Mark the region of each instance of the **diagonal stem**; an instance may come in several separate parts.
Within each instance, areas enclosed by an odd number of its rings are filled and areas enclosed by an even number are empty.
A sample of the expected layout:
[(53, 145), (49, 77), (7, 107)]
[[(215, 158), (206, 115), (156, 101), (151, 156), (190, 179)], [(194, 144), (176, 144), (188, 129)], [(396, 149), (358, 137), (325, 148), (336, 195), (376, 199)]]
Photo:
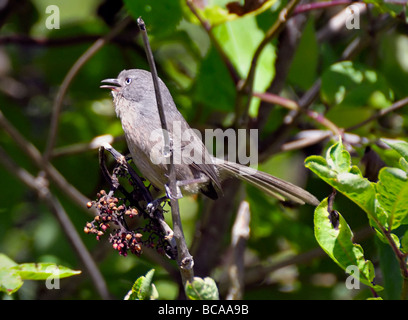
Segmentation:
[(236, 125), (240, 126), (248, 121), (248, 113), (253, 94), (253, 88), (255, 77), (256, 69), (260, 55), (267, 44), (280, 33), (283, 29), (296, 6), (300, 0), (291, 0), (281, 11), (277, 20), (265, 34), (264, 38), (259, 45), (254, 54), (251, 63), (249, 71), (247, 77), (242, 85), (238, 90), (237, 94), (236, 113)]
[(38, 196), (48, 207), (55, 216), (60, 224), (71, 245), (85, 267), (94, 285), (102, 299), (110, 299), (110, 295), (108, 291), (106, 283), (95, 262), (84, 244), (65, 210), (57, 198), (52, 194), (47, 186), (47, 181), (33, 176), (24, 169), (18, 166), (7, 154), (0, 146), (0, 162), (21, 181), (31, 189), (36, 192)]
[[(177, 194), (176, 175), (173, 153), (171, 149), (165, 116), (160, 90), (158, 77), (155, 65), (153, 54), (152, 54), (148, 38), (144, 21), (140, 17), (136, 20), (141, 31), (152, 76), (155, 90), (157, 106), (164, 135), (165, 148), (164, 153), (168, 147), (170, 159), (169, 170), (169, 186), (171, 194)], [(173, 227), (174, 236), (176, 240), (178, 253), (177, 258), (183, 284), (184, 286), (188, 281), (192, 283), (194, 276), (193, 267), (194, 263), (193, 258), (190, 254), (184, 237), (180, 215), (178, 200), (170, 198), (171, 211), (172, 215)]]

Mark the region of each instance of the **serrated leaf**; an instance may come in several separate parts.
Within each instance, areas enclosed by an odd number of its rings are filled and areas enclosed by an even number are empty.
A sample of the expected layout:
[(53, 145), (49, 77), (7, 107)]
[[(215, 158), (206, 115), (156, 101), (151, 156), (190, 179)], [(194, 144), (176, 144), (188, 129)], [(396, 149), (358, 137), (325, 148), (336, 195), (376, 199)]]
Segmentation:
[(408, 143), (404, 141), (400, 140), (382, 139), (380, 139), (393, 149), (397, 151), (403, 158), (407, 163), (408, 161)]
[(390, 235), (397, 248), (400, 248), (401, 246), (400, 240), (398, 236), (396, 234), (392, 233), (390, 233)]
[(408, 216), (408, 208), (407, 204), (408, 194), (408, 184), (407, 173), (401, 169), (385, 167), (380, 170), (379, 176), (379, 180), (377, 184), (377, 197), (381, 206), (387, 213), (387, 224), (383, 226), (391, 231), (399, 227)]
[(399, 161), (399, 164), (402, 169), (406, 172), (408, 172), (408, 161), (406, 160), (402, 157), (401, 157)]
[(192, 283), (188, 281), (185, 287), (185, 291), (188, 298), (192, 300), (218, 300), (219, 298), (218, 289), (215, 282), (212, 278), (208, 277), (203, 279), (198, 277), (194, 277), (194, 279)]
[(328, 148), (326, 159), (316, 156), (308, 157), (305, 161), (305, 166), (318, 175), (321, 179), (349, 198), (365, 211), (371, 219), (377, 220), (376, 212), (377, 208), (375, 198), (375, 189), (372, 183), (367, 179), (363, 177), (360, 171), (357, 167), (351, 165), (350, 160), (350, 156), (347, 151), (343, 148), (341, 141)]
[(335, 262), (343, 269), (345, 270), (350, 266), (356, 266), (358, 271), (351, 274), (360, 281), (378, 291), (382, 289), (381, 287), (373, 283), (375, 276), (374, 267), (371, 261), (365, 259), (363, 250), (361, 246), (352, 242), (353, 234), (350, 228), (340, 213), (338, 213), (338, 222), (335, 228), (330, 219), (330, 214), (328, 211), (328, 201), (326, 197), (315, 210), (314, 219), (315, 237), (321, 247), (331, 258)]
[(349, 153), (345, 150), (344, 149), (342, 143), (337, 143), (328, 149), (327, 155), (326, 158), (327, 164), (329, 165), (330, 169), (334, 170), (338, 173), (348, 173), (350, 170), (351, 162), (351, 158)]
[(156, 269), (152, 269), (147, 272), (145, 276), (140, 276), (133, 284), (132, 288), (126, 296), (124, 300), (153, 300), (158, 298), (158, 293), (156, 288), (152, 282), (153, 276)]
[(146, 300), (150, 299), (152, 292), (152, 281), (155, 270), (153, 269), (148, 271), (145, 277), (143, 277), (139, 287), (139, 291), (138, 295), (140, 300)]

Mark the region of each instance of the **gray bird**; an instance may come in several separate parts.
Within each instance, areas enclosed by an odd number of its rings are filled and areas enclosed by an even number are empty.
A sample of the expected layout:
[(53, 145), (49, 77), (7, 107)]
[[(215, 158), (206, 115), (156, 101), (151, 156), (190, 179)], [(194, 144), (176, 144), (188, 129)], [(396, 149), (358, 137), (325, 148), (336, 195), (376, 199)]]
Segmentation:
[[(178, 190), (188, 194), (195, 194), (200, 192), (214, 200), (222, 195), (221, 181), (230, 177), (236, 177), (283, 201), (288, 200), (301, 204), (307, 203), (316, 206), (320, 203), (313, 195), (301, 188), (264, 172), (252, 170), (246, 166), (211, 156), (201, 139), (191, 128), (178, 110), (166, 85), (159, 78), (159, 84), (167, 126), (172, 143), (172, 147)], [(116, 114), (120, 119), (130, 153), (135, 164), (146, 179), (159, 190), (166, 191), (169, 196), (177, 198), (182, 195), (170, 195), (167, 187), (169, 170), (168, 157), (163, 156), (163, 136), (151, 72), (132, 68), (131, 70), (122, 70), (117, 79), (105, 79), (101, 88), (111, 89)], [(179, 134), (184, 135), (181, 140)]]

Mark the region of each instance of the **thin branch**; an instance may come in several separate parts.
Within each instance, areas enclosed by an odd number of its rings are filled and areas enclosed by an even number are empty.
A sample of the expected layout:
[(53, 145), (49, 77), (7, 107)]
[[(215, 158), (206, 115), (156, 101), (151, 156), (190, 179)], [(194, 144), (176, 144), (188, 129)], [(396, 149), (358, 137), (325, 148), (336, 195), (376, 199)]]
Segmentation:
[[(277, 130), (260, 143), (260, 152), (259, 161), (262, 161), (268, 158), (273, 154), (281, 150), (281, 145), (285, 143), (288, 135), (299, 119), (301, 113), (297, 111), (291, 111), (285, 120), (286, 120)], [(347, 60), (359, 52), (370, 44), (370, 39), (366, 36), (364, 37), (360, 37), (352, 41), (352, 42), (344, 51), (339, 61)], [(306, 110), (318, 96), (321, 84), (321, 80), (319, 77), (315, 82), (311, 88), (299, 99), (298, 105), (302, 110)], [(375, 32), (384, 31), (391, 27), (394, 23), (383, 19), (382, 18), (374, 28)], [(337, 19), (335, 15), (328, 23), (325, 27), (318, 32), (328, 29), (332, 30), (330, 21)], [(339, 30), (335, 32), (330, 32), (330, 36), (336, 35)], [(319, 42), (326, 38), (326, 36), (319, 38)], [(356, 3), (364, 7), (365, 9), (365, 4), (361, 3)], [(346, 21), (342, 20), (343, 26)], [(265, 114), (263, 114), (263, 115), (265, 119)]]
[(81, 44), (86, 42), (95, 41), (102, 37), (99, 35), (83, 35), (71, 37), (59, 38), (40, 38), (30, 37), (26, 35), (21, 35), (17, 34), (15, 35), (9, 35), (0, 37), (0, 45), (4, 45), (13, 44), (28, 46), (61, 46), (70, 45)]
[(296, 15), (302, 13), (308, 12), (314, 10), (322, 9), (330, 7), (346, 5), (350, 5), (351, 4), (356, 3), (356, 1), (350, 0), (335, 0), (331, 1), (317, 2), (311, 3), (298, 5), (295, 9), (292, 15)]
[(379, 111), (367, 119), (361, 122), (346, 129), (346, 131), (353, 131), (371, 122), (376, 120), (389, 113), (397, 110), (407, 105), (408, 103), (408, 97), (406, 97), (394, 103), (390, 106), (384, 109), (379, 110)]
[(172, 173), (173, 161), (173, 157), (172, 153), (170, 149), (170, 138), (166, 120), (166, 116), (164, 110), (160, 89), (156, 66), (154, 60), (153, 56), (149, 42), (144, 21), (139, 17), (137, 21), (142, 34), (143, 42), (145, 46), (146, 54), (150, 68), (155, 92), (157, 106), (163, 132), (164, 140), (164, 145), (163, 152), (165, 157), (170, 157), (170, 176)]
[[(250, 67), (247, 77), (241, 87), (239, 88), (238, 93), (236, 107), (236, 124), (246, 123), (248, 119), (248, 113), (250, 104), (252, 97), (252, 92), (255, 78), (255, 74), (258, 60), (263, 50), (270, 41), (278, 35), (283, 29), (291, 15), (296, 6), (300, 0), (291, 0), (284, 9), (283, 8), (279, 14), (279, 17), (269, 30), (265, 34), (263, 39), (257, 48), (253, 56)], [(245, 102), (244, 96), (247, 97)]]
[[(296, 46), (299, 42), (301, 34), (301, 28), (305, 23), (304, 15), (297, 14), (288, 21), (285, 32), (282, 33), (285, 37), (279, 41), (279, 47), (278, 56), (276, 62), (276, 75), (270, 87), (267, 91), (275, 94), (279, 94), (283, 87), (293, 55), (296, 50)], [(343, 14), (334, 16), (328, 21), (328, 23), (317, 32), (317, 38), (319, 42), (329, 40), (340, 33), (344, 26), (347, 15)], [(287, 126), (287, 122), (279, 128), (275, 132), (269, 141), (270, 148), (274, 149), (275, 151), (280, 149), (280, 144), (284, 143), (285, 137), (290, 130), (283, 126)], [(342, 59), (344, 60), (350, 57), (368, 44), (368, 42), (359, 38), (343, 52)], [(260, 128), (264, 127), (268, 118), (271, 108), (270, 104), (261, 104), (259, 111), (257, 121), (257, 127)], [(315, 82), (312, 90), (309, 90), (302, 99), (302, 103), (299, 102), (300, 105), (307, 105), (306, 98), (310, 101), (310, 98), (316, 95), (320, 85), (320, 80)], [(296, 113), (291, 112), (292, 126), (295, 125)], [(361, 13), (365, 10), (365, 4), (357, 3), (360, 7)], [(302, 6), (298, 5), (295, 10)]]
[(222, 185), (224, 193), (224, 197), (213, 201), (208, 201), (204, 202), (204, 206), (202, 212), (200, 222), (197, 227), (191, 248), (196, 264), (195, 269), (195, 274), (201, 277), (208, 276), (212, 271), (215, 266), (219, 264), (225, 250), (226, 241), (226, 236), (230, 231), (233, 215), (237, 208), (237, 201), (243, 200), (243, 183), (238, 183), (233, 179), (223, 181)]
[[(316, 32), (316, 38), (319, 43), (333, 39), (335, 37), (345, 33), (347, 30), (347, 36), (350, 35), (349, 31), (345, 26), (347, 20), (350, 16), (350, 9), (347, 7), (342, 10), (330, 18), (330, 20), (321, 28)], [(358, 7), (360, 18), (366, 13), (367, 7), (365, 3), (359, 2), (355, 2), (354, 6)]]
[(273, 94), (267, 93), (254, 93), (253, 95), (259, 98), (264, 101), (271, 103), (277, 104), (292, 110), (304, 113), (306, 115), (320, 124), (324, 126), (331, 131), (332, 131), (335, 136), (342, 135), (343, 131), (339, 128), (332, 122), (323, 115), (318, 113), (314, 111), (308, 110), (300, 107), (295, 101), (285, 98)]
[(48, 162), (44, 161), (38, 149), (32, 144), (23, 137), (20, 133), (5, 117), (0, 110), (0, 127), (4, 129), (7, 134), (13, 139), (20, 148), (40, 170), (42, 170), (47, 174), (48, 178), (76, 204), (82, 209), (89, 213), (89, 212), (96, 213), (93, 209), (89, 210), (84, 206), (89, 200), (65, 179), (63, 175), (53, 166)]
[[(289, 20), (284, 29), (279, 35), (277, 47), (277, 56), (275, 62), (275, 75), (273, 80), (269, 87), (266, 91), (273, 94), (280, 94), (284, 87), (293, 59), (301, 38), (305, 26), (307, 21), (306, 15), (298, 15)], [(255, 127), (261, 130), (263, 129), (268, 120), (270, 111), (273, 109), (272, 104), (261, 102), (259, 108), (258, 114), (255, 120)]]
[(309, 90), (305, 92), (298, 102), (299, 110), (292, 110), (290, 114), (286, 118), (279, 128), (271, 135), (261, 142), (259, 150), (259, 161), (263, 161), (269, 158), (273, 154), (281, 150), (281, 146), (286, 142), (287, 136), (291, 131), (292, 129), (297, 123), (303, 110), (305, 111), (319, 94), (321, 82), (319, 78)]
[[(32, 37), (26, 35), (18, 34), (14, 35), (8, 35), (0, 37), (0, 46), (9, 45), (31, 46), (38, 47), (57, 47), (70, 46), (77, 45), (90, 42), (94, 42), (104, 37), (100, 34), (90, 35), (81, 35), (59, 38), (54, 38)], [(131, 47), (136, 50), (140, 54), (144, 53), (141, 47), (136, 43), (130, 39), (122, 37), (117, 37), (110, 40), (110, 41), (119, 45)]]
[(231, 243), (232, 249), (232, 255), (230, 264), (228, 267), (228, 271), (230, 287), (226, 299), (229, 300), (240, 300), (243, 298), (244, 284), (244, 255), (247, 241), (249, 237), (250, 231), (249, 222), (250, 224), (250, 216), (249, 203), (246, 201), (242, 201), (239, 208), (232, 230), (232, 239)]
[(54, 102), (52, 110), (53, 110), (47, 144), (46, 148), (43, 155), (44, 161), (47, 162), (51, 154), (55, 144), (58, 130), (59, 120), (60, 115), (62, 107), (63, 100), (71, 83), (80, 70), (90, 58), (94, 55), (108, 42), (117, 35), (132, 21), (132, 17), (128, 17), (123, 20), (104, 37), (97, 40), (89, 49), (84, 52), (74, 64), (69, 71), (65, 77), (59, 89)]
[(115, 144), (115, 143), (120, 141), (124, 141), (124, 135), (122, 135), (115, 137), (109, 134), (104, 135), (96, 136), (90, 142), (76, 143), (69, 145), (64, 146), (53, 149), (51, 156), (53, 158), (67, 156), (84, 153), (89, 151), (98, 149), (103, 143)]
[(233, 81), (236, 86), (241, 82), (241, 78), (238, 72), (225, 52), (212, 32), (212, 28), (210, 24), (205, 20), (201, 16), (198, 11), (194, 3), (194, 1), (190, 0), (186, 0), (187, 5), (199, 21), (202, 26), (207, 33), (219, 55), (226, 66)]
[(111, 299), (105, 281), (86, 247), (83, 243), (80, 237), (65, 210), (61, 204), (55, 196), (53, 196), (47, 186), (47, 181), (43, 178), (36, 178), (24, 169), (16, 164), (0, 146), (0, 162), (21, 181), (31, 189), (36, 192), (39, 198), (44, 201), (44, 202), (55, 216), (74, 250), (82, 262), (95, 287), (102, 299)]
[(378, 225), (378, 226), (386, 238), (394, 253), (398, 261), (402, 278), (402, 284), (401, 299), (403, 300), (407, 300), (408, 298), (408, 268), (407, 264), (406, 257), (401, 251), (391, 235), (391, 231), (386, 229), (382, 225)]
[(307, 134), (305, 131), (301, 131), (300, 134), (302, 137), (296, 139), (295, 135), (295, 140), (284, 143), (279, 150), (283, 152), (294, 150), (300, 150), (312, 145), (314, 145), (320, 142), (333, 136), (333, 132), (326, 130), (309, 130), (312, 131), (316, 131), (314, 132), (308, 132), (311, 134)]
[[(145, 47), (146, 53), (150, 68), (156, 96), (156, 101), (164, 136), (164, 148), (163, 152), (165, 156), (170, 156), (169, 173), (169, 186), (171, 194), (176, 195), (177, 191), (176, 171), (175, 171), (173, 150), (171, 150), (169, 134), (165, 117), (164, 109), (162, 101), (158, 77), (153, 55), (150, 46), (146, 30), (145, 23), (140, 16), (137, 21), (142, 34), (143, 40)], [(188, 281), (192, 283), (194, 276), (193, 268), (194, 264), (193, 258), (190, 254), (184, 237), (180, 215), (178, 200), (170, 197), (170, 201), (173, 225), (174, 237), (176, 240), (178, 253), (177, 260), (179, 266), (183, 284), (184, 286)]]

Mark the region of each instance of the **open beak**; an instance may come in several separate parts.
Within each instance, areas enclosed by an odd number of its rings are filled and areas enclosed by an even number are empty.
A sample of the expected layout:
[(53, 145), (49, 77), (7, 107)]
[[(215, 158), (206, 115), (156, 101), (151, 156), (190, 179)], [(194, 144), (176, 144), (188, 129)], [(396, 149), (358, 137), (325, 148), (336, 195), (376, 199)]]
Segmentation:
[(119, 79), (104, 79), (106, 80), (102, 80), (101, 83), (108, 83), (104, 85), (99, 86), (101, 87), (99, 88), (110, 89), (115, 91), (119, 91), (119, 88), (121, 88), (121, 86), (118, 80)]

